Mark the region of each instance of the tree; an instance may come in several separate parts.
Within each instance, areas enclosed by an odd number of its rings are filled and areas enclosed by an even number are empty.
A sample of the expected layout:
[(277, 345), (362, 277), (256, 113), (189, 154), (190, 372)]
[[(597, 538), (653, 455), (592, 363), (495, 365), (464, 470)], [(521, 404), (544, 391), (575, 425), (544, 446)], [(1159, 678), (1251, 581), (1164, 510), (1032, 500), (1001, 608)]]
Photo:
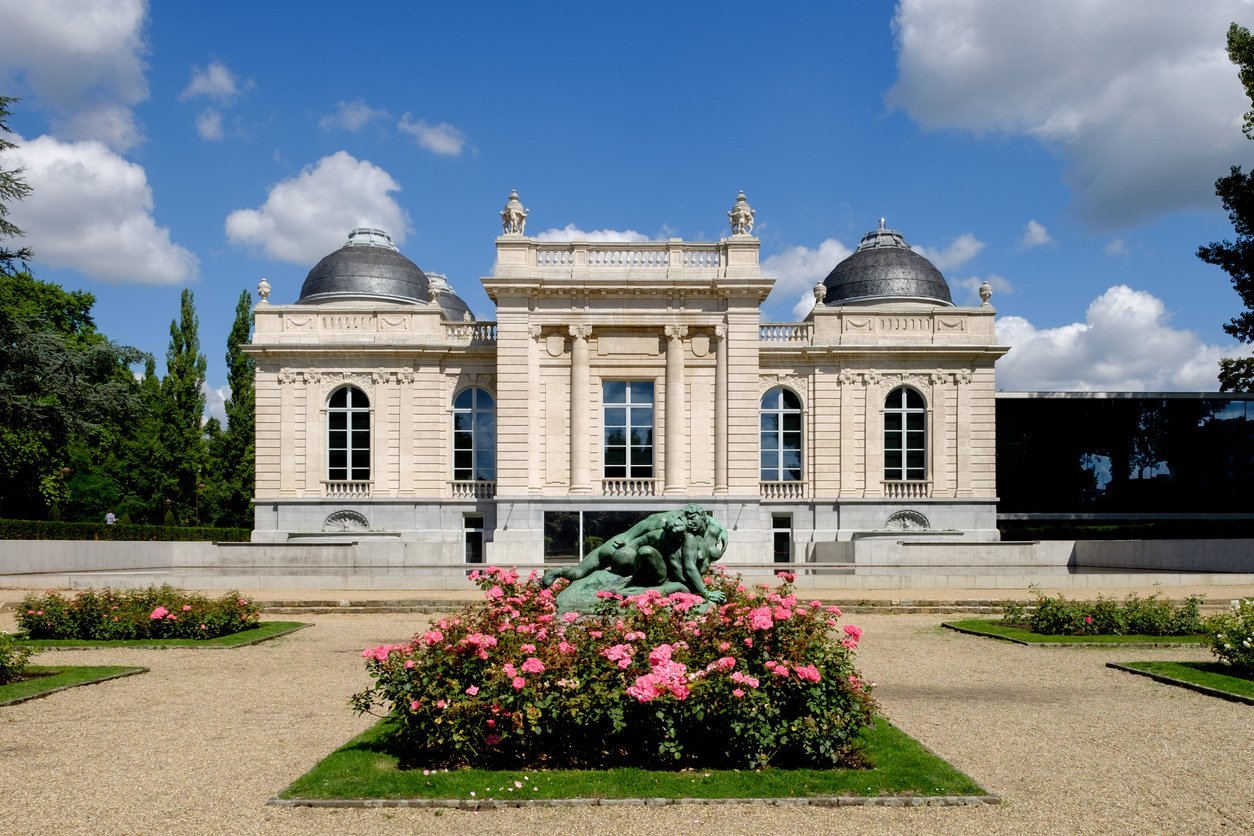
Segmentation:
[(106, 448), (124, 426), (130, 425), (139, 407), (137, 388), (128, 366), (145, 358), (138, 349), (113, 343), (97, 332), (89, 312), (95, 300), (89, 293), (64, 290), (57, 285), (38, 281), (25, 272), (0, 275), (0, 514), (12, 517), (39, 518), (65, 504), (71, 496), (66, 478), (79, 470), (79, 459)]
[[(1246, 309), (1223, 326), (1225, 332), (1245, 343), (1254, 342), (1254, 172), (1245, 175), (1240, 166), (1232, 166), (1229, 175), (1216, 180), (1216, 193), (1220, 198), (1236, 234), (1236, 240), (1216, 242), (1200, 247), (1197, 254), (1199, 258), (1224, 270), (1230, 277), (1234, 288)], [(1229, 58), (1237, 65), (1241, 82), (1248, 98), (1254, 105), (1254, 39), (1249, 30), (1234, 23), (1228, 31), (1227, 47)], [(1220, 361), (1219, 379), (1222, 391), (1254, 391), (1254, 358), (1226, 358)], [(1254, 140), (1254, 108), (1244, 115), (1243, 130), (1248, 139)]]
[(158, 442), (160, 446), (154, 453), (161, 465), (159, 487), (163, 501), (176, 520), (187, 522), (192, 521), (198, 501), (198, 492), (205, 462), (205, 445), (203, 421), (206, 359), (200, 352), (197, 318), (192, 291), (183, 289), (180, 299), (180, 316), (170, 324), (170, 342), (166, 357), (167, 373), (161, 384), (161, 398), (158, 411), (160, 418)]
[[(5, 239), (23, 236), (22, 230), (7, 220), (9, 202), (23, 199), (30, 191), (30, 187), (21, 177), (22, 169), (5, 169), (0, 166), (0, 274), (10, 276), (18, 272), (14, 262), (24, 262), (30, 260), (32, 256), (31, 250), (26, 247), (11, 250), (3, 243)], [(9, 105), (15, 103), (18, 99), (0, 96), (0, 153), (15, 147), (13, 143), (3, 137), (13, 132), (8, 125)]]
[(242, 350), (249, 340), (253, 319), (250, 293), (245, 289), (238, 299), (235, 319), (228, 337), (226, 358), (230, 395), (225, 404), (227, 426), (223, 432), (212, 418), (206, 427), (210, 464), (206, 497), (211, 510), (209, 519), (216, 525), (251, 528), (255, 477), (254, 430), (254, 385), (255, 361)]

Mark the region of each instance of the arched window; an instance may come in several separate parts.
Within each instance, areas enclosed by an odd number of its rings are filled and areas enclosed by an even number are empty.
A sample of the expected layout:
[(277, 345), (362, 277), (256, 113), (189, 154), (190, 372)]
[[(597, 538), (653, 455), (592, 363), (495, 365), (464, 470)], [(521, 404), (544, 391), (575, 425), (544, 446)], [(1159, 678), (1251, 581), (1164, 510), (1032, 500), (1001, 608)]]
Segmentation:
[(915, 390), (907, 387), (898, 387), (889, 393), (885, 401), (884, 416), (884, 479), (890, 481), (924, 480), (926, 476), (926, 420), (925, 405), (922, 395)]
[(494, 481), (496, 477), (496, 421), (494, 400), (487, 391), (477, 388), (464, 390), (455, 397), (453, 407), (453, 479), (457, 481)]
[(366, 481), (370, 479), (370, 407), (368, 398), (364, 392), (352, 386), (346, 386), (333, 391), (328, 404), (328, 481)]
[(768, 391), (761, 400), (760, 415), (760, 456), (762, 481), (799, 481), (802, 477), (802, 415), (800, 399), (792, 390), (781, 387), (775, 387)]

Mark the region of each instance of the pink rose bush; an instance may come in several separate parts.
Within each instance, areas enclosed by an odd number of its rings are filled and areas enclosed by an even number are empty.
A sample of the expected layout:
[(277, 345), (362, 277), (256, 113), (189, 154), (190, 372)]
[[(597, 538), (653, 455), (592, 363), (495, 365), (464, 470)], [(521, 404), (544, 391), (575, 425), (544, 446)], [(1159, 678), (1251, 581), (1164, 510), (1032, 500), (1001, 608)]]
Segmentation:
[(121, 640), (167, 638), (206, 639), (235, 633), (257, 626), (260, 614), (259, 607), (241, 598), (238, 592), (229, 592), (218, 600), (188, 593), (166, 585), (133, 590), (85, 590), (70, 599), (50, 589), (41, 595), (32, 594), (23, 599), (18, 617), (19, 630), (27, 637), (33, 639)]
[(404, 764), (428, 767), (592, 767), (637, 766), (657, 768), (799, 766), (822, 768), (857, 763), (861, 731), (871, 723), (876, 704), (855, 665), (854, 652), (863, 631), (841, 622), (838, 608), (798, 600), (788, 577), (777, 588), (747, 587), (736, 578), (716, 571), (706, 585), (723, 593), (726, 601), (703, 609), (691, 594), (602, 595), (595, 613), (572, 617), (558, 614), (555, 597), (565, 581), (543, 590), (536, 575), (522, 582), (514, 571), (491, 568), (470, 575), (485, 593), (487, 603), (441, 619), (409, 642), (368, 649), (362, 654), (374, 684), (351, 699), (357, 712), (382, 712), (395, 723), (394, 745)]

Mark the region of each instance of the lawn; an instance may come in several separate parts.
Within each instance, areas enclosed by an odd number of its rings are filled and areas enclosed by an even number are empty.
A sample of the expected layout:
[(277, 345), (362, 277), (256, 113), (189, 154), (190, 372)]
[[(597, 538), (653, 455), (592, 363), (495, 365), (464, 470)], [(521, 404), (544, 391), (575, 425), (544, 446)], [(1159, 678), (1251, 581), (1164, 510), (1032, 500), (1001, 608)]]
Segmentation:
[(1215, 662), (1130, 662), (1122, 664), (1109, 663), (1108, 667), (1148, 676), (1158, 681), (1187, 688), (1210, 695), (1254, 705), (1254, 679), (1235, 673), (1231, 667)]
[(795, 798), (815, 797), (958, 796), (995, 801), (984, 789), (881, 717), (866, 736), (865, 754), (873, 768), (824, 770), (803, 769), (650, 771), (641, 769), (579, 770), (402, 770), (388, 748), (389, 721), (383, 720), (324, 759), (277, 796), (280, 803), (299, 803), (306, 800), (425, 799), (449, 803), (577, 799), (685, 798), (700, 799)]
[(302, 622), (276, 621), (263, 621), (255, 627), (232, 634), (204, 640), (184, 639), (87, 640), (79, 639), (59, 639), (15, 640), (16, 645), (43, 650), (66, 649), (130, 648), (233, 648), (251, 645), (289, 634), (310, 625)]
[(30, 666), (23, 677), (14, 682), (0, 685), (0, 706), (10, 705), (45, 696), (69, 688), (97, 683), (132, 675), (147, 672), (147, 668), (131, 666)]
[(1206, 636), (1196, 635), (1168, 636), (1140, 635), (1085, 635), (1081, 636), (1041, 634), (1010, 626), (1000, 619), (967, 619), (943, 623), (943, 627), (959, 632), (999, 639), (1027, 645), (1120, 646), (1141, 646), (1164, 647), (1204, 645)]

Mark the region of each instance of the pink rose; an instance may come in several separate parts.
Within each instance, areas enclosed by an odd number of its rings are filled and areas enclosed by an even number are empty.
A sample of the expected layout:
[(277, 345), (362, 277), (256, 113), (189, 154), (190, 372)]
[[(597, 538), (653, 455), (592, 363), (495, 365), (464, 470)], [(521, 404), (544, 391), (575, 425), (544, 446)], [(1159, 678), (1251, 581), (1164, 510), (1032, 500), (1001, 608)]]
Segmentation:
[(159, 606), (153, 610), (150, 616), (151, 620), (159, 620), (164, 618), (170, 613), (164, 606)]
[(515, 676), (511, 682), (513, 689), (520, 690), (525, 687), (526, 683), (524, 678)]
[(545, 672), (545, 667), (541, 660), (533, 656), (525, 660), (521, 667), (522, 672), (533, 674), (539, 674)]
[(189, 605), (185, 605), (181, 609), (185, 612), (189, 612), (193, 608)]
[(471, 685), (465, 691), (466, 694), (470, 696), (474, 696), (478, 694), (480, 689), (476, 686)]

